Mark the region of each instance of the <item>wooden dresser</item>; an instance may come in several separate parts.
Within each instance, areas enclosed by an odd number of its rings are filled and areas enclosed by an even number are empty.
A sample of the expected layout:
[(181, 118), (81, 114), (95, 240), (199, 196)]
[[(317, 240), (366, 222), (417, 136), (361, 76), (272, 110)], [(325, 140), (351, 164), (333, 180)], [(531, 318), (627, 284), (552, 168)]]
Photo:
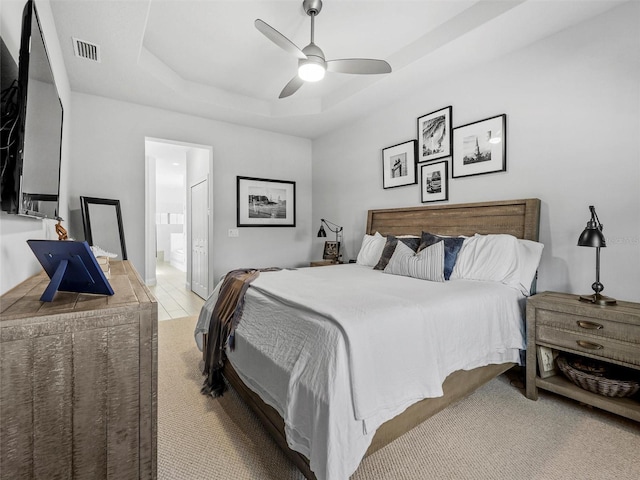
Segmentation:
[(157, 475), (156, 453), (157, 403), (157, 303), (129, 261), (111, 262), (111, 284), (116, 295), (106, 296), (58, 292), (52, 302), (40, 302), (39, 298), (50, 281), (44, 272), (29, 279), (0, 297), (0, 470), (2, 478), (20, 479), (61, 478), (90, 479), (155, 479)]
[(601, 306), (579, 301), (579, 296), (552, 292), (545, 292), (529, 298), (526, 311), (527, 326), (526, 396), (536, 401), (539, 387), (573, 399), (635, 420), (640, 422), (640, 393), (630, 398), (619, 398), (609, 397), (590, 392), (577, 386), (569, 380), (552, 364), (550, 372), (543, 375), (544, 366), (539, 363), (537, 351), (541, 345), (556, 353), (564, 352), (626, 367), (637, 371), (640, 379), (640, 304), (631, 302), (618, 301), (616, 306)]

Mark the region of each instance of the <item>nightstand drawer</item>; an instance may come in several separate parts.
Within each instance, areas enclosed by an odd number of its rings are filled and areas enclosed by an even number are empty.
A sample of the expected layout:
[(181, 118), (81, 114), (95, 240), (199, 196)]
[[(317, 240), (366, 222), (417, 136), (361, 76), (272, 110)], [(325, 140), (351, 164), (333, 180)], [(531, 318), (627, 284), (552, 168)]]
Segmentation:
[(540, 309), (537, 311), (536, 324), (540, 326), (544, 325), (573, 331), (580, 335), (584, 334), (592, 336), (604, 337), (611, 339), (637, 344), (636, 348), (640, 349), (640, 325), (635, 325), (617, 322), (603, 319), (569, 314)]
[(613, 340), (607, 337), (601, 336), (582, 334), (570, 331), (558, 329), (543, 325), (538, 325), (536, 328), (536, 339), (538, 343), (546, 344), (564, 349), (581, 352), (606, 359), (614, 360), (634, 365), (640, 366), (640, 347), (636, 344)]

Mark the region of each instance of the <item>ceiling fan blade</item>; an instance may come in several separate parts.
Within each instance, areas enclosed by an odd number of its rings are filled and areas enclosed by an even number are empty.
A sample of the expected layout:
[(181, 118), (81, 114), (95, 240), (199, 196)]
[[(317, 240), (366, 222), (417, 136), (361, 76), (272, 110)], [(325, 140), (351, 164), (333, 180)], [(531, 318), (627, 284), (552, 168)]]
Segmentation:
[(300, 59), (307, 59), (307, 56), (292, 42), (286, 37), (265, 22), (257, 18), (254, 23), (256, 28), (274, 43), (286, 51), (294, 55)]
[(357, 59), (346, 59), (330, 60), (326, 62), (327, 71), (352, 74), (380, 74), (391, 73), (392, 70), (390, 65), (385, 60), (355, 58)]
[(304, 83), (304, 82), (297, 74), (283, 89), (279, 96), (280, 99), (287, 97), (295, 93)]

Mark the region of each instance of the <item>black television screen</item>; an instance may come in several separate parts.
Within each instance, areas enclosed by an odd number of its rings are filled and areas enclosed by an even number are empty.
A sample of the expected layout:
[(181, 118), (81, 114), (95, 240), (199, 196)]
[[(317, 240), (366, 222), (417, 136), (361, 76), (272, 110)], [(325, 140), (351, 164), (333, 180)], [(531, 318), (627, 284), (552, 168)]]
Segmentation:
[(0, 142), (0, 153), (1, 183), (0, 187), (2, 210), (17, 212), (17, 186), (19, 179), (16, 167), (18, 107), (18, 64), (13, 58), (3, 39), (0, 38), (1, 49), (0, 56), (1, 121)]
[(3, 136), (3, 150), (1, 174), (1, 187), (2, 209), (8, 212), (42, 218), (54, 218), (58, 216), (58, 208), (63, 110), (54, 79), (38, 15), (33, 1), (29, 0), (24, 8), (18, 68), (17, 97), (17, 110), (15, 120), (5, 145)]

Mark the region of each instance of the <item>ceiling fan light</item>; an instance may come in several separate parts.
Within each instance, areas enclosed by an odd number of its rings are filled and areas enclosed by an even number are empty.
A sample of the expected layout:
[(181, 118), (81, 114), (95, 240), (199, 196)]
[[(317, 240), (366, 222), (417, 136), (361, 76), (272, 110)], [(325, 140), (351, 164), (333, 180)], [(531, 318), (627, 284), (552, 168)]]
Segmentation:
[(321, 64), (315, 63), (310, 62), (308, 63), (304, 63), (299, 66), (298, 72), (298, 76), (303, 80), (309, 82), (315, 82), (319, 81), (323, 79), (325, 75), (325, 69)]

